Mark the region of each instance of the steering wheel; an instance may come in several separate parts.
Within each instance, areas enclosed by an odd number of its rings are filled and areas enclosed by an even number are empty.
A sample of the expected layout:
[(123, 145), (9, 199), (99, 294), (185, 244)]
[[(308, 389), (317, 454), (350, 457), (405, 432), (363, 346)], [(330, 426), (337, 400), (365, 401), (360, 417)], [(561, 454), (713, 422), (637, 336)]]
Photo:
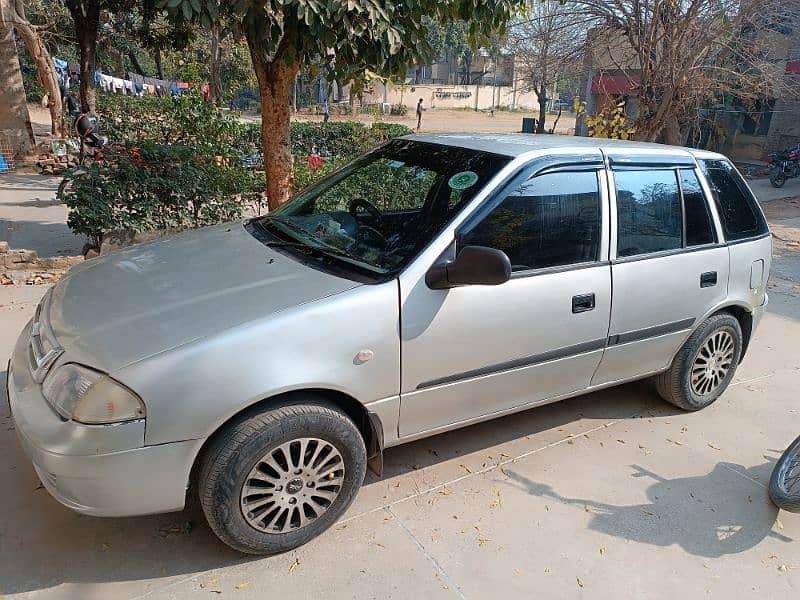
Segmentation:
[(381, 211), (368, 201), (362, 198), (354, 198), (350, 203), (348, 209), (349, 213), (355, 218), (358, 219), (359, 207), (369, 214), (373, 226), (377, 225), (381, 222), (382, 216)]
[(355, 241), (364, 243), (368, 245), (377, 247), (381, 249), (385, 249), (389, 247), (389, 242), (383, 234), (382, 234), (376, 229), (368, 225), (360, 224), (355, 236)]

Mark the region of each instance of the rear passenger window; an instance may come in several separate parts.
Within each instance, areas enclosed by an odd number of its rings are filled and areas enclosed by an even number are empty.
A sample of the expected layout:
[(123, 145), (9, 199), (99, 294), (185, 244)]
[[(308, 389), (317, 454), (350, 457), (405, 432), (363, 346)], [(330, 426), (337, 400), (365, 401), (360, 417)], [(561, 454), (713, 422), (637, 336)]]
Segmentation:
[(682, 215), (681, 202), (676, 174), (674, 170), (615, 170), (614, 174), (617, 200), (617, 257), (625, 257), (682, 248)]
[(460, 244), (486, 246), (504, 251), (510, 259), (513, 271), (520, 271), (594, 261), (598, 259), (600, 240), (600, 201), (597, 174), (592, 172), (560, 172), (541, 175), (531, 178), (505, 197), (486, 217), (460, 238)]
[(697, 176), (693, 170), (680, 170), (681, 188), (683, 196), (686, 227), (686, 246), (689, 247), (715, 243), (716, 239), (708, 206), (701, 186)]
[(767, 224), (754, 198), (739, 174), (728, 161), (720, 160), (701, 160), (700, 164), (709, 182), (720, 216), (727, 240), (737, 240), (760, 235), (768, 232)]

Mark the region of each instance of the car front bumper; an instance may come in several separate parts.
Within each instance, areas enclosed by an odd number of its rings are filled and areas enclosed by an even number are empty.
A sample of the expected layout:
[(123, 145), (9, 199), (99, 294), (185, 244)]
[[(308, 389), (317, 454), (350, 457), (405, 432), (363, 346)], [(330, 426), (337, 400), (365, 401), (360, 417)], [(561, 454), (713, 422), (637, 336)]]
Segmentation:
[(10, 410), (21, 445), (32, 463), (43, 485), (53, 497), (66, 506), (78, 512), (95, 516), (131, 516), (174, 511), (183, 509), (192, 462), (201, 444), (201, 440), (190, 440), (144, 447), (144, 420), (108, 425), (86, 425), (64, 420), (52, 409), (42, 395), (40, 386), (33, 381), (29, 365), (27, 342), (30, 325), (18, 341), (7, 371), (7, 392)]

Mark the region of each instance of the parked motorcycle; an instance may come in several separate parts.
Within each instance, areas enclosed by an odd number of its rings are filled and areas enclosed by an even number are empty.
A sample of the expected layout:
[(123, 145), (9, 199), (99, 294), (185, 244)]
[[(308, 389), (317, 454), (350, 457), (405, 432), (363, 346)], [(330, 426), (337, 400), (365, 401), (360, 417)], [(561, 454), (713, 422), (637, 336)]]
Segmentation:
[(800, 176), (800, 143), (781, 152), (774, 152), (769, 154), (767, 160), (769, 167), (769, 176), (770, 182), (775, 188), (781, 188), (788, 178), (795, 178)]
[(773, 470), (768, 487), (768, 491), (771, 499), (779, 508), (791, 512), (800, 512), (800, 437), (798, 437), (786, 450), (776, 464)]
[(79, 161), (82, 165), (86, 156), (93, 156), (99, 150), (106, 147), (109, 143), (108, 138), (99, 135), (99, 125), (97, 116), (82, 113), (75, 119), (75, 129), (81, 141)]

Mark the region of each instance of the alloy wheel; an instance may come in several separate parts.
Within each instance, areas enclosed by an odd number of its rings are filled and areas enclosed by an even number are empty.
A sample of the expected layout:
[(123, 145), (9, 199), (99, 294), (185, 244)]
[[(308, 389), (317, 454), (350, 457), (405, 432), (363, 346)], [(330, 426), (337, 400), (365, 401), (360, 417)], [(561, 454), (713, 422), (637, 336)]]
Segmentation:
[(691, 376), (691, 385), (695, 395), (704, 396), (713, 393), (726, 378), (732, 366), (735, 350), (735, 342), (732, 334), (724, 330), (719, 330), (712, 333), (705, 341), (696, 355), (692, 365)]
[(298, 530), (308, 525), (322, 516), (334, 502), (342, 489), (345, 472), (344, 461), (339, 451), (329, 442), (316, 438), (299, 438), (285, 443), (271, 450), (258, 461), (245, 479), (241, 490), (240, 503), (243, 515), (248, 524), (260, 531), (273, 534), (281, 534)]

